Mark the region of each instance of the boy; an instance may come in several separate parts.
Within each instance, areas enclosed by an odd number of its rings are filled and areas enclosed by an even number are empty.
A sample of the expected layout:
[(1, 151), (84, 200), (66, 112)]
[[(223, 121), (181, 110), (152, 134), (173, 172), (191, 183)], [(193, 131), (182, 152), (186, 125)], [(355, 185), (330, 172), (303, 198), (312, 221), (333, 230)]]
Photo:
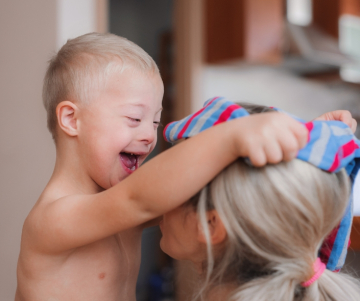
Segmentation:
[(156, 144), (156, 133), (160, 120), (163, 85), (156, 65), (142, 49), (127, 40), (113, 35), (88, 34), (69, 41), (51, 61), (44, 80), (43, 100), (48, 113), (48, 126), (56, 144), (56, 162), (53, 174), (43, 192), (24, 223), (18, 266), (18, 285), (15, 301), (96, 300), (135, 300), (135, 286), (140, 263), (141, 232), (148, 222), (183, 203), (198, 191), (220, 171), (239, 156), (248, 156), (254, 165), (260, 166), (268, 162), (273, 163), (294, 158), (298, 150), (306, 144), (307, 130), (299, 123), (284, 114), (270, 113), (242, 118), (216, 126), (170, 149), (139, 168)]

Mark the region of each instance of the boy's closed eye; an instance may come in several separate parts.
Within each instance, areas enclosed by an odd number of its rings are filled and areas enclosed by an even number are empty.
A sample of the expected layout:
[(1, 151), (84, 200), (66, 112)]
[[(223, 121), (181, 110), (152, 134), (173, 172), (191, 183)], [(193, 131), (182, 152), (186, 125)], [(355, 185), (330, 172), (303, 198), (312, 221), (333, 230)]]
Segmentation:
[(153, 122), (155, 127), (158, 128), (159, 126), (163, 126), (160, 121), (155, 121)]
[[(127, 117), (130, 121), (132, 123), (137, 124), (141, 122), (141, 119), (129, 117)], [(162, 125), (160, 121), (154, 121), (153, 123), (156, 128), (157, 128), (161, 125)]]
[(142, 120), (138, 118), (128, 117), (127, 118), (129, 121), (130, 125), (135, 126), (137, 126), (141, 121)]

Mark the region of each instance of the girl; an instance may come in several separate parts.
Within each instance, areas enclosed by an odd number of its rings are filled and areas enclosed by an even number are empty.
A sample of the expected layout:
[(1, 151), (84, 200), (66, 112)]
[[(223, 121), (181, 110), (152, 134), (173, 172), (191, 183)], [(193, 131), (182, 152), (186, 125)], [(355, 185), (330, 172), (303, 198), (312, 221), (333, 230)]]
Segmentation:
[[(193, 262), (202, 279), (202, 286), (195, 299), (207, 300), (276, 301), (351, 301), (360, 300), (360, 283), (348, 275), (327, 270), (318, 257), (319, 250), (325, 238), (339, 223), (344, 215), (348, 202), (350, 189), (349, 178), (344, 170), (334, 173), (328, 173), (306, 162), (297, 159), (275, 165), (268, 165), (262, 168), (254, 168), (240, 159), (224, 170), (200, 192), (184, 205), (164, 215), (163, 220), (160, 225), (163, 235), (161, 245), (164, 252), (178, 260), (189, 260)], [(264, 107), (250, 107), (241, 105), (251, 113), (266, 111)]]

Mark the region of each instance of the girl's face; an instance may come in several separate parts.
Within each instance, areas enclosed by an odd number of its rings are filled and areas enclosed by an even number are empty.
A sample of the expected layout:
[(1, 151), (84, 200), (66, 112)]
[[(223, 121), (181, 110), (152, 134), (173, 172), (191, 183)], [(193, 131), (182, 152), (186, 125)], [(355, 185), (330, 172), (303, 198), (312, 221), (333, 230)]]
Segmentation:
[(178, 260), (189, 260), (197, 264), (202, 263), (206, 257), (206, 249), (205, 244), (199, 241), (199, 224), (197, 214), (191, 205), (187, 205), (185, 204), (165, 214), (162, 221), (160, 223), (160, 228), (163, 236), (160, 242), (161, 249), (170, 256)]

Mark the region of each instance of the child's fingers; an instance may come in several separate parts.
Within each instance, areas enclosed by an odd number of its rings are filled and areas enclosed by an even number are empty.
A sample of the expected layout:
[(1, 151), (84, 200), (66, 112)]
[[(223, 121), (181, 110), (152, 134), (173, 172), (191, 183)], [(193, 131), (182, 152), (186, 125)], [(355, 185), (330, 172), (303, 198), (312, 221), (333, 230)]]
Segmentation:
[(266, 154), (265, 153), (263, 147), (260, 147), (255, 150), (249, 152), (249, 158), (253, 166), (258, 167), (264, 166), (267, 162)]
[(352, 117), (351, 126), (352, 127), (350, 127), (353, 133), (355, 133), (357, 128), (357, 121), (353, 118)]
[(290, 129), (292, 132), (298, 143), (297, 148), (298, 151), (307, 145), (309, 132), (307, 128), (302, 124), (296, 121), (294, 122), (290, 128)]
[(353, 121), (352, 115), (349, 111), (345, 110), (337, 110), (339, 111), (335, 111), (328, 113), (328, 120), (336, 120), (341, 121), (347, 125), (351, 128), (352, 128), (352, 119)]
[(343, 122), (349, 126), (351, 129), (352, 125), (352, 119), (353, 121), (352, 115), (349, 111), (345, 110), (340, 110), (342, 111), (336, 111), (334, 112), (336, 116), (336, 112), (338, 112), (338, 118), (340, 119), (336, 119), (334, 120), (339, 120)]
[(276, 139), (273, 139), (269, 141), (268, 140), (264, 148), (265, 156), (266, 154), (266, 159), (268, 163), (275, 164), (281, 162), (283, 158), (283, 152), (284, 150)]
[(281, 140), (279, 141), (281, 148), (283, 152), (283, 160), (285, 161), (289, 161), (293, 159), (297, 156), (297, 154), (300, 149), (299, 144), (300, 146), (300, 143), (297, 139), (293, 134), (294, 133), (289, 133), (286, 135), (282, 135), (284, 136), (280, 137)]
[(316, 120), (320, 120), (329, 121), (333, 120), (340, 121), (346, 124), (351, 128), (354, 133), (356, 129), (356, 122), (352, 117), (352, 114), (347, 110), (337, 110), (335, 111), (329, 112), (322, 115), (315, 119)]

